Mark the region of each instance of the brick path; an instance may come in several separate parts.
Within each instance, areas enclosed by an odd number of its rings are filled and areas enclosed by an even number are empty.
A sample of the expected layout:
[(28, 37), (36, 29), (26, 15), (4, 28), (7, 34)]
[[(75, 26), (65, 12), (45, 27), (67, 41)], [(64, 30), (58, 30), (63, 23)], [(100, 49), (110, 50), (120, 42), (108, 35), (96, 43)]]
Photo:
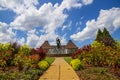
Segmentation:
[(41, 76), (39, 80), (82, 80), (80, 79), (79, 78), (75, 72), (70, 65), (66, 62), (65, 62), (64, 58), (59, 57), (58, 56), (55, 60), (46, 72)]

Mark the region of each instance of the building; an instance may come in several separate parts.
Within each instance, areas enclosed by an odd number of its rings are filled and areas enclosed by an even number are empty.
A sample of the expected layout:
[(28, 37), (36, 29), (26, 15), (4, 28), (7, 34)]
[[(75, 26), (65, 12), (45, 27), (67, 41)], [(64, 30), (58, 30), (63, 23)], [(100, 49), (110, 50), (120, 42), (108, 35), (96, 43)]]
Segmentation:
[(50, 45), (48, 41), (45, 41), (41, 46), (46, 53), (47, 51), (47, 54), (69, 54), (78, 49), (78, 47), (71, 41), (73, 40), (69, 40), (67, 44), (68, 45), (61, 45), (60, 49), (58, 49), (56, 45)]

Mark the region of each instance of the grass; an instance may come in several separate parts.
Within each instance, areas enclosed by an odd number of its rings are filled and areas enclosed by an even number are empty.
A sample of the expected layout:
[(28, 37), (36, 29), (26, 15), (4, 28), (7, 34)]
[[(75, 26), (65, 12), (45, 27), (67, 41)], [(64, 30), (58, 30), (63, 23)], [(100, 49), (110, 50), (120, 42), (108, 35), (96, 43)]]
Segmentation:
[(54, 62), (55, 58), (53, 57), (46, 57), (45, 60), (50, 64), (52, 64)]
[(102, 80), (119, 80), (117, 77), (110, 73), (108, 69), (101, 67), (89, 67), (91, 68), (84, 69), (80, 71), (76, 71), (79, 77), (83, 79), (84, 80), (99, 80), (97, 79)]
[(71, 57), (64, 57), (64, 59), (69, 65), (72, 59)]

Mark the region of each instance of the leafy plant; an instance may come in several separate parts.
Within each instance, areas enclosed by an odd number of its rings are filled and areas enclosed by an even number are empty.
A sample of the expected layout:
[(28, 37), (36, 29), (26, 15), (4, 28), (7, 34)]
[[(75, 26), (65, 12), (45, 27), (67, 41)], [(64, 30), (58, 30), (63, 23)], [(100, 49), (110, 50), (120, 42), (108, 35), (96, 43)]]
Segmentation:
[[(79, 49), (72, 54), (72, 58), (74, 59), (78, 58), (79, 59), (85, 64), (91, 66), (101, 66), (99, 67), (103, 66), (107, 66), (117, 68), (115, 69), (119, 68), (119, 62), (120, 52), (120, 48), (119, 47), (113, 48), (110, 46), (105, 46), (104, 43), (98, 42), (99, 41), (95, 41), (90, 45), (92, 46), (88, 47), (84, 46), (84, 47)], [(118, 44), (117, 46), (119, 46)]]
[(40, 57), (39, 54), (31, 54), (33, 55), (29, 55), (29, 58), (33, 60), (34, 63), (38, 63), (40, 61)]
[(0, 43), (0, 64), (1, 62), (0, 67), (4, 68), (3, 69), (3, 71), (5, 71), (5, 67), (7, 66), (11, 66), (10, 65), (12, 58), (12, 50), (13, 50), (10, 45), (9, 43), (3, 44)]
[(9, 45), (14, 49), (12, 53), (15, 54), (17, 54), (20, 49), (21, 46), (18, 44), (16, 43), (18, 42), (14, 42)]
[(41, 60), (45, 59), (46, 55), (46, 54), (42, 48), (42, 47), (35, 49), (36, 55), (37, 53), (40, 57), (40, 61)]
[(81, 48), (72, 53), (72, 59), (79, 58), (79, 59), (83, 59), (81, 56), (83, 53), (87, 51), (88, 53), (91, 49), (91, 45), (88, 45), (84, 46)]
[(83, 68), (83, 66), (82, 62), (78, 59), (73, 59), (70, 63), (70, 64), (73, 68), (75, 70), (79, 70)]
[(81, 78), (83, 79), (81, 80), (118, 80), (120, 79), (116, 76), (110, 73), (111, 72), (107, 69), (102, 67), (91, 67), (84, 69), (80, 71), (77, 71), (77, 73), (80, 77)]
[(0, 74), (0, 79), (3, 80), (19, 80), (17, 79), (22, 80), (38, 80), (41, 74), (42, 76), (43, 72), (43, 71), (38, 69), (33, 68), (29, 69), (25, 72), (26, 71), (16, 72), (17, 71), (11, 72), (10, 71)]
[(29, 55), (30, 53), (30, 47), (27, 45), (23, 45), (22, 47), (21, 45), (19, 52), (18, 53), (26, 55)]
[(49, 65), (47, 61), (43, 60), (39, 62), (38, 65), (40, 68), (40, 69), (45, 70), (49, 67)]

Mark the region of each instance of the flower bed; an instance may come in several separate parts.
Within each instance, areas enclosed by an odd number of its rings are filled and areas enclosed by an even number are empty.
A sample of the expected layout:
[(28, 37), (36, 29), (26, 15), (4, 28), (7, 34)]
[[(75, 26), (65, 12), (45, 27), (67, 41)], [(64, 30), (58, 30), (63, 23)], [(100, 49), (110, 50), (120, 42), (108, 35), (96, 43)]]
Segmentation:
[(50, 64), (55, 60), (51, 58), (52, 60), (52, 62), (48, 62), (47, 59), (50, 60), (49, 58), (46, 59), (46, 53), (41, 49), (43, 48), (32, 49), (28, 46), (26, 45), (20, 46), (15, 43), (11, 44), (7, 43), (5, 44), (1, 44), (0, 42), (0, 64), (1, 62), (0, 67), (0, 79), (3, 80), (14, 80), (18, 79), (31, 80), (35, 80), (39, 79), (39, 78), (46, 69), (43, 70), (44, 66), (42, 68), (38, 65), (42, 65), (41, 64), (40, 62), (44, 60), (45, 62), (45, 59), (47, 64), (48, 64), (47, 67), (47, 69), (50, 65)]
[[(73, 68), (74, 69), (79, 71), (75, 71), (78, 73), (79, 77), (81, 77), (86, 80), (91, 80), (98, 79), (99, 77), (99, 80), (103, 80), (102, 76), (103, 77), (105, 77), (105, 78), (105, 80), (119, 80), (120, 78), (120, 43), (116, 43), (116, 46), (114, 48), (109, 46), (106, 46), (102, 43), (100, 43), (96, 41), (95, 41), (90, 45), (88, 45), (83, 47), (79, 49), (73, 53), (72, 54), (71, 59), (72, 57), (72, 60), (68, 58), (69, 59), (65, 58), (66, 59), (68, 60), (65, 60), (69, 62), (67, 63), (71, 63), (71, 61), (75, 59), (79, 59), (81, 64), (82, 61), (83, 65), (83, 68), (81, 69), (78, 68), (79, 67), (79, 66), (77, 67), (78, 64), (78, 62), (74, 63), (74, 66), (75, 64), (77, 68), (72, 66)], [(99, 69), (98, 68), (101, 67), (103, 71), (104, 68), (105, 69), (110, 70), (106, 72), (106, 74), (92, 75), (94, 74), (96, 74), (93, 69), (91, 69), (91, 67), (95, 68), (97, 72), (97, 68), (98, 69), (98, 73), (97, 74), (99, 73)], [(88, 74), (86, 71), (86, 70), (93, 70), (92, 72)], [(93, 75), (94, 77), (94, 79), (92, 79), (91, 75), (92, 76)], [(110, 77), (106, 78), (108, 76)], [(83, 74), (84, 73), (86, 74)], [(107, 75), (108, 74), (110, 75)], [(90, 79), (87, 79), (88, 78)]]

